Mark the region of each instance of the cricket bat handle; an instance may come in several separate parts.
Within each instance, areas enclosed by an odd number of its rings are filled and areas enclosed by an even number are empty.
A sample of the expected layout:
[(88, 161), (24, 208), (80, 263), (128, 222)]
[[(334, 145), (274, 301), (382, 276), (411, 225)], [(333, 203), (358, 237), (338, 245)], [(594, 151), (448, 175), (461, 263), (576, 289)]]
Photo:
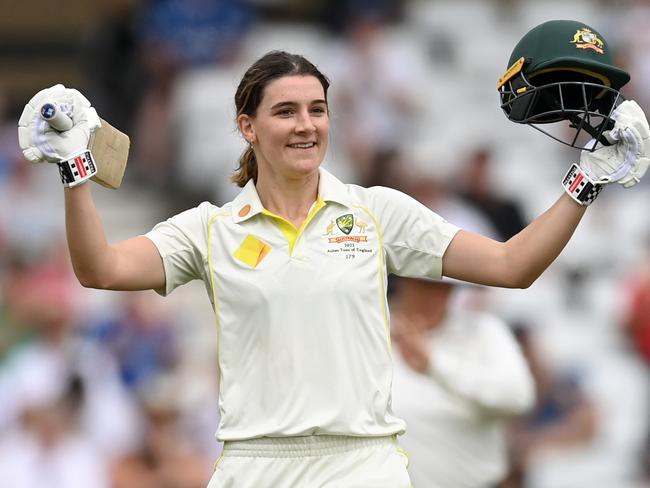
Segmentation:
[(41, 105), (39, 112), (42, 119), (44, 120), (54, 129), (61, 132), (69, 130), (73, 127), (73, 122), (71, 118), (61, 110), (57, 103), (51, 102), (46, 102)]

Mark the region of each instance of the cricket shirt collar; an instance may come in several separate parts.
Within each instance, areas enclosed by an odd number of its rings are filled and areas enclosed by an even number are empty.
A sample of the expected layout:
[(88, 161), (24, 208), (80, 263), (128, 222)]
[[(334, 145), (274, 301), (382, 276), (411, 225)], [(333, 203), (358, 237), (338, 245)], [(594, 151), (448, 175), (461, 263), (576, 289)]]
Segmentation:
[(333, 202), (350, 207), (350, 199), (348, 186), (322, 167), (319, 167), (319, 198), (326, 202)]
[[(264, 211), (264, 209), (256, 189), (253, 179), (250, 179), (235, 198), (232, 203), (234, 223), (240, 223)], [(319, 188), (318, 186), (319, 199), (325, 202), (334, 202), (345, 206), (349, 206), (349, 198), (347, 186), (326, 170), (321, 167), (319, 170)]]
[(233, 213), (232, 214), (234, 223), (239, 223), (248, 219), (262, 212), (264, 208), (261, 202), (258, 194), (256, 190), (254, 180), (251, 178), (242, 189), (232, 202)]

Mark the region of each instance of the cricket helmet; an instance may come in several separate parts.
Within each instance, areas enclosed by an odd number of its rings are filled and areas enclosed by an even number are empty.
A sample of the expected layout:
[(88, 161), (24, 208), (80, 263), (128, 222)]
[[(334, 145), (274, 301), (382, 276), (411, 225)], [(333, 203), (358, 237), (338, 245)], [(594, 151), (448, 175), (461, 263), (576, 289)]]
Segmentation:
[[(508, 119), (514, 122), (529, 125), (557, 140), (572, 147), (581, 147), (580, 136), (583, 131), (589, 134), (593, 139), (604, 141), (603, 132), (612, 129), (615, 123), (610, 114), (623, 99), (620, 89), (630, 80), (630, 75), (613, 64), (610, 48), (601, 34), (586, 24), (570, 20), (551, 20), (534, 27), (517, 43), (509, 59), (508, 68), (497, 84), (503, 110)], [(538, 126), (565, 120), (569, 121), (569, 126), (576, 129), (575, 134), (567, 134), (561, 138)]]

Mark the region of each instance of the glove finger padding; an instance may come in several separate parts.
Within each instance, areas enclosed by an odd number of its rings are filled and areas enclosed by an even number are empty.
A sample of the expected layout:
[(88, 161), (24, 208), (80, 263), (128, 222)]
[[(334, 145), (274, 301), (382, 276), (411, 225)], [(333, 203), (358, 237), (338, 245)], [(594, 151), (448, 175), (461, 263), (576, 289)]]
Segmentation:
[(37, 147), (35, 142), (46, 129), (47, 123), (40, 118), (38, 110), (45, 101), (57, 99), (64, 95), (65, 91), (65, 87), (61, 83), (40, 91), (31, 98), (25, 106), (19, 120), (18, 128), (19, 144), (26, 158), (33, 163), (47, 161), (42, 151)]
[[(606, 136), (613, 145), (599, 147), (592, 152), (586, 151), (581, 152), (580, 165), (593, 181), (602, 184), (616, 182), (627, 188), (633, 186), (638, 183), (645, 173), (650, 163), (650, 129), (643, 111), (636, 102), (630, 100), (622, 103), (614, 112), (612, 116), (616, 121), (613, 129), (607, 132)], [(590, 141), (586, 147), (590, 147), (595, 141)]]
[(615, 127), (634, 127), (638, 132), (642, 140), (647, 140), (650, 136), (650, 127), (643, 111), (639, 105), (634, 100), (627, 100), (620, 104), (615, 110), (612, 115), (612, 117), (615, 121)]
[[(101, 125), (99, 118), (95, 110), (81, 93), (74, 89), (66, 89), (63, 85), (59, 84), (52, 87), (39, 91), (26, 105), (19, 120), (19, 143), (26, 158), (33, 163), (46, 162), (58, 162), (78, 153), (87, 148), (91, 133)], [(40, 116), (40, 109), (44, 102), (55, 103), (61, 111), (72, 119), (73, 127), (69, 130), (61, 132), (54, 129)]]
[(616, 125), (632, 127), (637, 131), (642, 143), (639, 150), (640, 155), (636, 165), (630, 170), (630, 178), (626, 181), (619, 181), (623, 186), (628, 188), (638, 183), (645, 174), (650, 164), (650, 126), (642, 108), (634, 100), (628, 100), (619, 105), (612, 115), (616, 121)]

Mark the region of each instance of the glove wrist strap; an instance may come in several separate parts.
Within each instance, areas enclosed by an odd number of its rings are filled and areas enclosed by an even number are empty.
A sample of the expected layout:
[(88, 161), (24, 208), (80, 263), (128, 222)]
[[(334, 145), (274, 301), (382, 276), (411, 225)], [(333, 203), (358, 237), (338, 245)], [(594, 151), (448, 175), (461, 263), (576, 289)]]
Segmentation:
[(605, 186), (594, 181), (581, 169), (579, 165), (574, 163), (570, 168), (563, 179), (562, 184), (565, 190), (571, 198), (581, 205), (586, 206), (590, 205), (596, 198)]
[(85, 182), (97, 173), (97, 168), (94, 159), (90, 150), (84, 149), (85, 150), (71, 156), (68, 159), (57, 162), (63, 186), (69, 188), (77, 186)]

